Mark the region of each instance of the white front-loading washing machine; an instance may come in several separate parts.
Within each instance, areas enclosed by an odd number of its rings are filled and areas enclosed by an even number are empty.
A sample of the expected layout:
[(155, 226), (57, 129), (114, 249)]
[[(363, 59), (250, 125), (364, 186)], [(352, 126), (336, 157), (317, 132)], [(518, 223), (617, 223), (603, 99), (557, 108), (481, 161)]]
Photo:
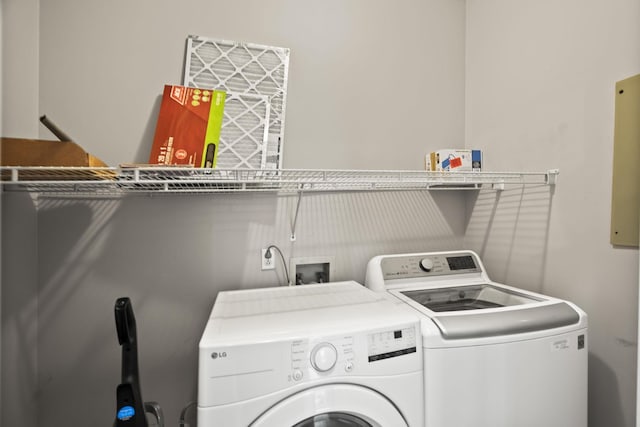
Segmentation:
[(334, 426), (417, 427), (423, 425), (422, 339), (418, 316), (409, 309), (390, 302), (384, 297), (355, 282), (336, 282), (323, 284), (219, 292), (199, 345), (198, 406), (198, 427), (287, 427)]
[(367, 265), (365, 285), (371, 289), (388, 295), (391, 300), (413, 308), (420, 315), (424, 349), (425, 427), (587, 427), (587, 316), (582, 310), (569, 302), (490, 281), (479, 257), (472, 251), (449, 252), (420, 253), (376, 256)]

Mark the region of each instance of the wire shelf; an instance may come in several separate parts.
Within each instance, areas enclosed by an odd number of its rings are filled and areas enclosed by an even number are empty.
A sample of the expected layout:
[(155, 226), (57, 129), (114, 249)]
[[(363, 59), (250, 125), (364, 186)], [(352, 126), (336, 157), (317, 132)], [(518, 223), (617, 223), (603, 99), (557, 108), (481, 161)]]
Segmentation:
[(544, 172), (442, 172), (378, 170), (322, 170), (270, 169), (207, 169), (176, 167), (71, 168), (67, 167), (1, 167), (2, 184), (4, 191), (24, 191), (51, 194), (92, 194), (121, 195), (129, 193), (225, 193), (258, 192), (293, 193), (307, 192), (409, 190), (472, 190), (489, 186), (500, 191), (508, 185), (554, 185), (559, 172), (557, 169)]

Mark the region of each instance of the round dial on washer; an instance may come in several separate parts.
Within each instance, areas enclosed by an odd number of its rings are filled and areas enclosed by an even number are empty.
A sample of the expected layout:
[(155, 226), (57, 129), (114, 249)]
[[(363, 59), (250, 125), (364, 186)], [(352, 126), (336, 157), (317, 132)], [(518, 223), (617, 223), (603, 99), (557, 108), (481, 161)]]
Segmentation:
[(311, 363), (314, 368), (315, 369), (320, 372), (325, 372), (333, 368), (337, 361), (337, 350), (331, 343), (325, 342), (316, 345), (312, 351), (311, 356)]
[(422, 270), (426, 272), (430, 272), (433, 268), (433, 260), (429, 258), (424, 258), (419, 261), (419, 266)]

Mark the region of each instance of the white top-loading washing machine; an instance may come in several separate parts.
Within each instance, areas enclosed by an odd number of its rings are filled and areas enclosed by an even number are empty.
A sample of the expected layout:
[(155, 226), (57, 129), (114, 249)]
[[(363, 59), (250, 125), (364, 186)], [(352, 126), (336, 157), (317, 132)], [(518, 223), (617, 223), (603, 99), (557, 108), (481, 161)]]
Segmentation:
[(279, 427), (337, 426), (416, 427), (423, 425), (422, 344), (418, 316), (409, 309), (391, 303), (384, 297), (355, 282), (337, 282), (324, 284), (219, 292), (199, 346), (198, 411), (198, 427), (268, 426)]
[(373, 290), (387, 294), (391, 299), (411, 307), (420, 314), (424, 349), (425, 427), (587, 427), (587, 317), (583, 311), (570, 302), (496, 283), (490, 280), (477, 254), (471, 251), (450, 252), (420, 253), (376, 256), (367, 265), (365, 285)]

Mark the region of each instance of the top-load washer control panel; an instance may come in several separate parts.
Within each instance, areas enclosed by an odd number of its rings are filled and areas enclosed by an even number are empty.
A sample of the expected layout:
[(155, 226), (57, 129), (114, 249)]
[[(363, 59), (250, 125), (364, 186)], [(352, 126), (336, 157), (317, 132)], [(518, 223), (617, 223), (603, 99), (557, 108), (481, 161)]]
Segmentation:
[(482, 272), (481, 265), (473, 253), (469, 252), (449, 254), (423, 254), (388, 257), (384, 257), (380, 262), (380, 266), (384, 280), (427, 277), (468, 273), (478, 273)]

